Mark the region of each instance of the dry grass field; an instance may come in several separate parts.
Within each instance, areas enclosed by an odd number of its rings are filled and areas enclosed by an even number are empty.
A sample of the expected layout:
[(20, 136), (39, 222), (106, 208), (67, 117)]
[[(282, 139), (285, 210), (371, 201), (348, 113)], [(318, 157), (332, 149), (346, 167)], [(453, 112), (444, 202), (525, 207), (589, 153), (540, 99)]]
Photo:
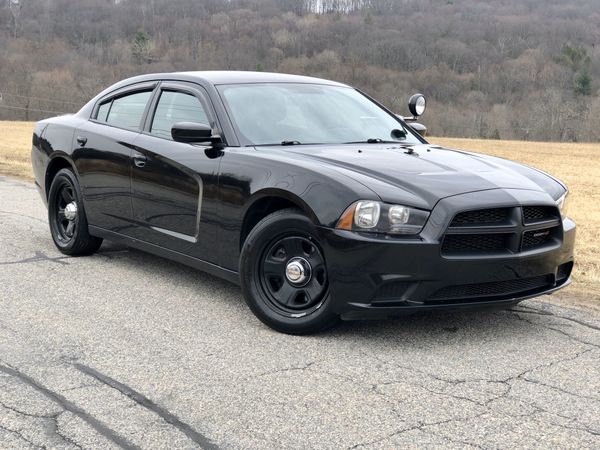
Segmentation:
[[(570, 189), (569, 215), (578, 223), (578, 230), (574, 284), (558, 297), (559, 301), (574, 304), (584, 304), (600, 310), (600, 144), (581, 144), (482, 140), (439, 138), (431, 137), (430, 142), (453, 148), (477, 151), (511, 159), (537, 167), (550, 173), (567, 183)], [(30, 154), (33, 124), (25, 122), (0, 122), (0, 173), (31, 179)]]
[(0, 173), (16, 176), (21, 178), (32, 179), (32, 175), (30, 158), (32, 135), (34, 124), (30, 122), (20, 122), (0, 121)]

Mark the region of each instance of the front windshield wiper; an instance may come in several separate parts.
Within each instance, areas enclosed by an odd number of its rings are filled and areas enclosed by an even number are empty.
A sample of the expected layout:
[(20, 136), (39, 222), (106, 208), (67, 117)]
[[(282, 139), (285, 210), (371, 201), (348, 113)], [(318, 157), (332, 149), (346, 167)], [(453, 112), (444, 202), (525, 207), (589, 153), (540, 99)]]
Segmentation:
[(346, 142), (346, 144), (357, 144), (366, 143), (370, 144), (381, 143), (398, 143), (401, 141), (405, 141), (407, 137), (406, 131), (402, 129), (393, 129), (390, 134), (394, 140), (384, 140), (380, 138), (369, 138), (364, 141)]
[(402, 141), (398, 141), (394, 140), (394, 141), (379, 139), (381, 138), (371, 138), (362, 141), (358, 141), (344, 142), (344, 144), (361, 144), (366, 143), (370, 144), (383, 143), (391, 143), (398, 144), (402, 143)]
[(278, 143), (272, 143), (258, 144), (254, 144), (254, 145), (259, 147), (270, 146), (281, 146), (302, 145), (317, 145), (317, 143), (303, 143), (299, 141), (295, 140), (285, 140)]

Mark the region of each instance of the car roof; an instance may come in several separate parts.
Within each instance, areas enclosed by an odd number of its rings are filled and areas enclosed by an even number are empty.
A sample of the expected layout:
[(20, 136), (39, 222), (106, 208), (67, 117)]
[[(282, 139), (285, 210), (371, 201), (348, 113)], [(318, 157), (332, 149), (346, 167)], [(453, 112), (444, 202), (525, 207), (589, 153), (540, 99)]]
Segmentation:
[(216, 85), (223, 84), (260, 83), (301, 83), (322, 84), (344, 86), (344, 84), (329, 80), (306, 76), (288, 74), (265, 72), (241, 71), (190, 71), (188, 72), (178, 72), (172, 75), (181, 75), (187, 77), (192, 77), (202, 79)]
[(260, 83), (301, 83), (330, 85), (348, 87), (345, 84), (329, 80), (306, 76), (288, 74), (265, 72), (241, 71), (186, 71), (184, 72), (158, 73), (141, 75), (123, 80), (110, 87), (112, 89), (140, 82), (149, 81), (172, 80), (191, 81), (207, 83), (212, 85), (229, 84)]

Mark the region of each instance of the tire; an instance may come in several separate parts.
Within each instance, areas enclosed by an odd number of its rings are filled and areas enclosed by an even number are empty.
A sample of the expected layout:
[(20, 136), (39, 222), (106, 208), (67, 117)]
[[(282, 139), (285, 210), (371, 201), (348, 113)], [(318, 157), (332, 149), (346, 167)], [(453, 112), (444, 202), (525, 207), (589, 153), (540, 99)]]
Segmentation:
[(90, 235), (81, 192), (77, 178), (70, 169), (61, 169), (56, 175), (52, 181), (48, 197), (48, 216), (51, 235), (58, 250), (64, 254), (74, 256), (88, 255), (97, 251), (102, 243), (102, 239)]
[(314, 227), (309, 219), (299, 209), (291, 208), (274, 212), (263, 219), (252, 229), (243, 245), (240, 260), (240, 276), (242, 289), (246, 302), (255, 315), (266, 325), (280, 332), (297, 335), (312, 334), (326, 330), (336, 325), (340, 320), (339, 316), (331, 311), (331, 298), (328, 286), (327, 269), (322, 251)]

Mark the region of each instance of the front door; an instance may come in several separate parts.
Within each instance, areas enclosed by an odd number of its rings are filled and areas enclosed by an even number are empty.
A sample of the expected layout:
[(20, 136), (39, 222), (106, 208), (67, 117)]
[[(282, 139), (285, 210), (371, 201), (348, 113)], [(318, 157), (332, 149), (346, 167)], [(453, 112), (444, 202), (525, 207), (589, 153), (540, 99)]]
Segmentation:
[(216, 238), (215, 220), (220, 156), (212, 151), (212, 147), (175, 142), (171, 137), (171, 127), (177, 122), (198, 122), (214, 126), (214, 115), (205, 95), (201, 88), (191, 84), (170, 82), (161, 84), (151, 107), (143, 132), (136, 140), (132, 155), (132, 167), (131, 190), (134, 219), (137, 225), (133, 237), (210, 262), (218, 262), (212, 249)]

